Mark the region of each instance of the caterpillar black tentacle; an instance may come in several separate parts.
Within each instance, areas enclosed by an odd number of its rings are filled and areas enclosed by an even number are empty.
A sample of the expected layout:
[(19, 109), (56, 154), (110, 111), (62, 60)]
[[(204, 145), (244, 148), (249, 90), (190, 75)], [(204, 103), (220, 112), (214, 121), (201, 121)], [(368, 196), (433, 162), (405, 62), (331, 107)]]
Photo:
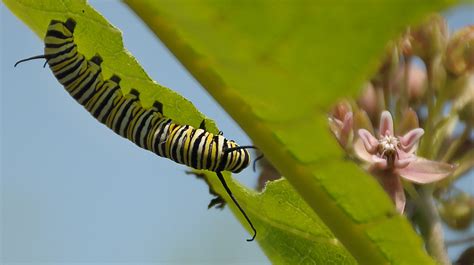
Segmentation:
[(15, 66), (23, 62), (36, 59), (45, 59), (54, 75), (72, 97), (89, 111), (91, 115), (118, 134), (132, 141), (137, 145), (158, 155), (193, 168), (214, 171), (230, 197), (248, 222), (254, 233), (250, 241), (254, 240), (257, 232), (250, 219), (234, 197), (221, 172), (226, 171), (237, 173), (241, 171), (249, 165), (250, 156), (247, 149), (256, 147), (252, 146), (238, 146), (234, 141), (226, 139), (221, 133), (215, 134), (208, 132), (205, 128), (205, 121), (196, 129), (189, 125), (178, 125), (163, 114), (163, 106), (159, 101), (155, 102), (151, 108), (144, 108), (139, 101), (140, 94), (138, 90), (133, 89), (127, 94), (123, 94), (120, 85), (120, 77), (114, 75), (107, 79), (103, 79), (101, 64), (103, 60), (98, 54), (89, 59), (79, 52), (75, 42), (73, 34), (76, 23), (73, 19), (68, 19), (65, 23), (54, 19), (50, 23), (44, 40), (45, 44), (44, 55), (39, 55), (18, 61)]
[(220, 171), (216, 172), (216, 173), (218, 177), (225, 189), (228, 194), (238, 208), (244, 216), (244, 217), (247, 221), (251, 227), (254, 233), (252, 237), (252, 238), (246, 240), (249, 242), (254, 240), (257, 234), (257, 232), (255, 228), (249, 218), (241, 207), (237, 201), (234, 197), (229, 187), (228, 187), (222, 174)]

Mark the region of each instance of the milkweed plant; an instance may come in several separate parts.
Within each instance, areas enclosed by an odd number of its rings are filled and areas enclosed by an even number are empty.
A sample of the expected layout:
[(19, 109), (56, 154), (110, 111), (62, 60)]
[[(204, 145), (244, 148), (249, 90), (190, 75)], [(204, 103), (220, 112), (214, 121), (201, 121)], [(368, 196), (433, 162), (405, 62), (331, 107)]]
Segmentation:
[[(260, 174), (257, 192), (240, 184), (227, 173), (218, 177), (228, 181), (224, 189), (214, 173), (207, 171), (191, 171), (209, 185), (210, 194), (217, 196), (208, 205), (220, 209), (233, 197), (225, 193), (228, 187), (244, 207), (259, 233), (255, 240), (272, 263), (279, 264), (434, 264), (451, 264), (446, 250), (449, 245), (472, 243), (474, 238), (468, 237), (446, 242), (442, 225), (465, 232), (472, 224), (474, 217), (474, 197), (458, 185), (458, 180), (465, 178), (474, 166), (474, 25), (449, 33), (445, 19), (434, 14), (417, 26), (411, 26), (386, 45), (402, 29), (430, 13), (450, 6), (450, 1), (413, 2), (413, 9), (394, 2), (369, 5), (349, 1), (343, 5), (319, 5), (318, 1), (305, 6), (276, 2), (246, 5), (201, 1), (188, 5), (173, 1), (125, 0), (126, 4), (142, 19), (195, 78), (245, 130), (265, 157), (259, 161)], [(113, 73), (123, 77), (121, 87), (126, 91), (136, 87), (145, 106), (159, 99), (175, 122), (196, 127), (207, 118), (186, 99), (152, 80), (123, 46), (120, 32), (84, 1), (52, 1), (3, 0), (7, 6), (41, 38), (45, 36), (48, 23), (52, 20), (75, 19), (78, 29), (74, 37), (82, 54), (88, 58), (100, 53), (105, 79)], [(460, 264), (473, 264), (474, 247), (466, 249), (456, 262)], [(236, 207), (230, 203), (230, 208), (245, 228), (251, 229)], [(209, 132), (219, 133), (216, 124), (209, 120)], [(339, 98), (358, 90), (362, 91), (354, 97)], [(373, 73), (361, 88), (356, 82), (366, 78)]]
[[(401, 38), (392, 42), (387, 48), (384, 62), (372, 79), (368, 80), (358, 98), (340, 100), (329, 115), (329, 127), (348, 156), (373, 176), (389, 195), (399, 213), (405, 214), (425, 239), (427, 250), (442, 264), (449, 264), (441, 222), (455, 230), (465, 230), (473, 223), (474, 197), (456, 186), (456, 181), (467, 176), (474, 165), (473, 139), (474, 113), (474, 26), (468, 26), (450, 34), (447, 30), (446, 21), (440, 16), (433, 16), (419, 26), (407, 29)], [(465, 251), (465, 259), (473, 260), (472, 247)], [(459, 242), (474, 242), (474, 238), (465, 238)]]

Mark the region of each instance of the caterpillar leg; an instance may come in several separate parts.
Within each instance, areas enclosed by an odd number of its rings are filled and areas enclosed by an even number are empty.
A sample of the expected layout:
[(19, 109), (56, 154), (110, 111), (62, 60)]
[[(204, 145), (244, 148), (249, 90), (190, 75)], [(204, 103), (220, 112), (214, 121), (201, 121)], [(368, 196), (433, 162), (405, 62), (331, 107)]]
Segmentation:
[(119, 84), (121, 80), (122, 79), (118, 76), (114, 74), (114, 75), (111, 76), (109, 80), (113, 81), (114, 83)]
[(102, 57), (98, 54), (94, 55), (90, 60), (92, 62), (99, 66), (100, 66), (103, 61)]
[(207, 131), (206, 129), (205, 120), (206, 119), (202, 120), (202, 121), (199, 126), (200, 129)]
[(129, 93), (130, 94), (134, 96), (134, 98), (135, 96), (138, 101), (139, 99), (139, 93), (140, 95), (139, 91), (134, 88), (133, 87)]
[[(199, 128), (203, 130), (207, 131), (206, 125), (205, 124), (205, 120), (204, 118), (200, 124)], [(218, 135), (222, 136), (224, 134), (222, 133), (224, 132), (220, 131), (219, 130)]]
[(156, 100), (153, 104), (153, 109), (159, 113), (163, 115), (163, 106), (161, 102), (157, 101)]
[(76, 24), (75, 20), (71, 18), (68, 18), (64, 24), (68, 30), (72, 33), (74, 33), (74, 31)]

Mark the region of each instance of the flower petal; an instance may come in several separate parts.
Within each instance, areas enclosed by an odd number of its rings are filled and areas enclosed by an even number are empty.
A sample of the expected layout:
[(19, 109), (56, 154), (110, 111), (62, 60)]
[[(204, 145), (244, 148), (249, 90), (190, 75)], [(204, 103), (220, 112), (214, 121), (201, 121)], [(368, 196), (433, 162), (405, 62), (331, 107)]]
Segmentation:
[(362, 160), (368, 163), (372, 163), (373, 162), (371, 156), (373, 156), (369, 153), (367, 151), (364, 145), (362, 140), (359, 138), (358, 137), (354, 144), (354, 151), (357, 156), (358, 157)]
[(339, 139), (342, 146), (344, 147), (346, 146), (352, 131), (353, 125), (353, 116), (352, 112), (347, 112), (344, 118), (340, 136), (340, 139)]
[(400, 176), (410, 181), (420, 184), (424, 184), (433, 182), (438, 181), (448, 176), (455, 170), (455, 166), (447, 163), (440, 162), (429, 160), (422, 158), (418, 157), (415, 161), (411, 162), (408, 166), (404, 168), (398, 169)]
[(341, 146), (345, 148), (352, 135), (353, 121), (353, 116), (352, 112), (347, 112), (344, 117), (344, 120), (342, 121), (334, 117), (328, 117), (328, 121), (330, 129), (336, 137), (339, 142)]
[(358, 132), (359, 136), (363, 143), (367, 151), (368, 152), (373, 154), (377, 150), (378, 142), (378, 141), (368, 130), (364, 129), (359, 129)]
[(348, 112), (344, 117), (343, 124), (343, 131), (344, 129), (346, 130), (350, 130), (352, 128), (353, 122), (353, 114), (352, 112)]
[(402, 186), (401, 184), (399, 189), (398, 187), (391, 196), (394, 201), (397, 211), (401, 214), (403, 214), (405, 207), (406, 203), (406, 199), (404, 191)]
[(403, 168), (409, 165), (409, 164), (417, 159), (417, 156), (413, 155), (414, 154), (407, 153), (401, 150), (397, 150), (397, 157), (395, 160), (395, 167), (398, 168)]
[(380, 169), (384, 169), (387, 168), (387, 160), (376, 155), (373, 155), (371, 156), (373, 164), (378, 168)]
[(343, 125), (343, 122), (337, 119), (330, 117), (329, 116), (328, 121), (330, 129), (336, 137), (337, 138), (341, 137), (340, 136)]
[(342, 100), (336, 104), (333, 108), (331, 112), (331, 116), (335, 117), (337, 119), (342, 121), (348, 112), (352, 112), (352, 108), (350, 103), (346, 100)]
[(375, 175), (384, 189), (393, 201), (395, 205), (398, 212), (403, 214), (406, 202), (406, 199), (402, 184), (399, 176), (390, 171), (376, 171)]
[(425, 131), (421, 128), (417, 128), (411, 130), (401, 137), (399, 138), (401, 146), (401, 149), (406, 152), (412, 152), (416, 151), (413, 148), (418, 142), (421, 137), (423, 136), (424, 132)]
[(383, 111), (381, 115), (380, 122), (379, 130), (379, 134), (382, 136), (389, 135), (393, 136), (394, 135), (393, 120), (391, 115), (390, 112), (386, 111)]

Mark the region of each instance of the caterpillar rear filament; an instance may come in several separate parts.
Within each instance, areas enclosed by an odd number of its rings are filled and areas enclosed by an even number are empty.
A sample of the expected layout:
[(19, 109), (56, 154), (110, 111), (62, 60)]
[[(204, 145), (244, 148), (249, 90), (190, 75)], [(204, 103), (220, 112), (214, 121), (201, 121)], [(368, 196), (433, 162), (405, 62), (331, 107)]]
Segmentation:
[(101, 71), (102, 58), (97, 54), (88, 60), (78, 51), (73, 34), (76, 23), (73, 19), (69, 19), (65, 22), (51, 20), (44, 40), (45, 44), (44, 55), (36, 56), (18, 61), (15, 66), (22, 62), (35, 59), (45, 59), (50, 68), (57, 79), (74, 99), (88, 110), (95, 118), (118, 134), (130, 140), (142, 148), (149, 150), (162, 157), (168, 158), (178, 163), (186, 165), (196, 169), (203, 169), (215, 172), (230, 197), (248, 222), (254, 233), (248, 241), (253, 241), (256, 236), (256, 230), (245, 212), (234, 197), (221, 172), (226, 171), (237, 173), (241, 171), (249, 165), (250, 156), (247, 149), (255, 146), (239, 146), (234, 141), (226, 139), (222, 134), (216, 135), (206, 131), (204, 120), (198, 129), (188, 125), (179, 125), (163, 115), (163, 108), (161, 102), (155, 102), (152, 108), (147, 109), (142, 106), (139, 100), (139, 92), (133, 88), (129, 94), (124, 95), (120, 87), (120, 78), (114, 74), (110, 79), (104, 80)]

